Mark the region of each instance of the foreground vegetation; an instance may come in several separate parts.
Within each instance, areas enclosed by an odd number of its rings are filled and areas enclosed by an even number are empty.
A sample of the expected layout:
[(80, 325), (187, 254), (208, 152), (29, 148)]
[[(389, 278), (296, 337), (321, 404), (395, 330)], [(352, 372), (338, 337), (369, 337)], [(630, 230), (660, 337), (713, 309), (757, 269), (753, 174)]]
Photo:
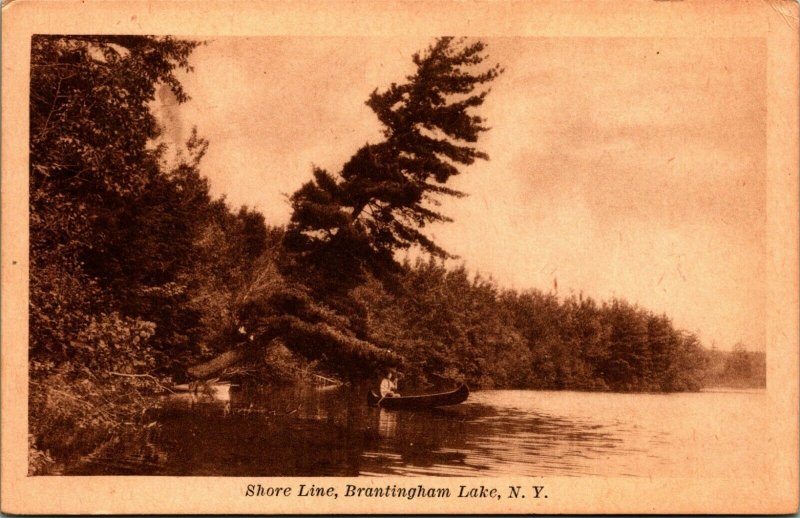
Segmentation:
[[(216, 376), (246, 376), (272, 382), (318, 372), (356, 383), (374, 378), (385, 366), (398, 366), (420, 386), (465, 381), (475, 387), (639, 391), (684, 391), (761, 375), (741, 366), (758, 358), (735, 356), (735, 367), (726, 367), (729, 358), (705, 351), (694, 335), (676, 329), (668, 318), (620, 300), (601, 302), (580, 295), (561, 298), (550, 292), (509, 290), (461, 268), (446, 268), (449, 255), (421, 232), (427, 224), (450, 221), (436, 209), (442, 197), (464, 195), (445, 184), (464, 167), (488, 157), (475, 147), (485, 123), (475, 114), (501, 69), (483, 64), (484, 45), (443, 38), (413, 58), (418, 70), (406, 82), (372, 94), (367, 103), (384, 126), (384, 141), (364, 145), (337, 173), (316, 169), (311, 180), (291, 197), (293, 215), (289, 225), (270, 227), (259, 212), (212, 198), (200, 168), (208, 142), (194, 132), (175, 160), (168, 160), (151, 107), (158, 88), (169, 88), (180, 103), (188, 99), (174, 73), (178, 69), (190, 70), (189, 58), (197, 43), (164, 38), (129, 36), (35, 36), (32, 41), (30, 128), (30, 472), (42, 474), (59, 462), (47, 452), (83, 454), (125, 427), (143, 426), (141, 419), (155, 394), (167, 392), (173, 383)], [(421, 250), (425, 260), (397, 262), (398, 251)]]

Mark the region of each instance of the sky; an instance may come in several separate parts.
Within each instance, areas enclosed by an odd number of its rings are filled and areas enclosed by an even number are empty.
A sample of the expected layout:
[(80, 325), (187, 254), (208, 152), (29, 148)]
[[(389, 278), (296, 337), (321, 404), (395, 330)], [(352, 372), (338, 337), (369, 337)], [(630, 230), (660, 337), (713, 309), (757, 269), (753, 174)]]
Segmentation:
[[(451, 185), (470, 194), (466, 199), (444, 199), (442, 208), (455, 222), (431, 227), (427, 233), (471, 270), (493, 278), (503, 287), (552, 291), (556, 279), (559, 297), (581, 293), (604, 301), (616, 296), (671, 317), (678, 327), (698, 334), (706, 346), (729, 350), (738, 341), (751, 350), (765, 350), (765, 301), (766, 49), (761, 39), (487, 38), (489, 61), (505, 68), (479, 112), (491, 127), (478, 144), (491, 157), (464, 169)], [(383, 88), (413, 72), (411, 54), (428, 46), (433, 39), (261, 37), (213, 39), (193, 52), (194, 71), (181, 77), (192, 100), (180, 106), (163, 90), (159, 110), (167, 142), (184, 143), (194, 125), (211, 144), (200, 170), (209, 178), (213, 195), (224, 195), (232, 206), (247, 205), (261, 211), (270, 224), (287, 224), (291, 212), (286, 197), (310, 178), (313, 164), (336, 172), (363, 143), (380, 141), (380, 124), (364, 102), (375, 88)]]

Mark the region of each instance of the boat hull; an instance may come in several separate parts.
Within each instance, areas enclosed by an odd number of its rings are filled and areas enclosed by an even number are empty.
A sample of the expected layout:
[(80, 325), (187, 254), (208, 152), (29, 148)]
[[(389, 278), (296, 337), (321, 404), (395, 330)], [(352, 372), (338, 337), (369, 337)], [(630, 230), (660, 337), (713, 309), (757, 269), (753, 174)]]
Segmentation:
[(368, 393), (367, 400), (369, 405), (394, 410), (412, 410), (454, 405), (464, 402), (469, 397), (469, 389), (466, 384), (463, 384), (453, 391), (443, 393), (415, 396), (393, 397), (382, 398), (378, 395), (371, 391)]

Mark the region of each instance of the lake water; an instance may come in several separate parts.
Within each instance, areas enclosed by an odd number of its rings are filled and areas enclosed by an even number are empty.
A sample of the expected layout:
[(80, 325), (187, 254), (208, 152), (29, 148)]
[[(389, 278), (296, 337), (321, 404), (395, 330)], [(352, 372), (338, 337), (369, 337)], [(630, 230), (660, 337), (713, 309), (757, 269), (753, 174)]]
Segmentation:
[(476, 391), (461, 405), (426, 411), (390, 411), (367, 407), (364, 393), (344, 386), (326, 390), (311, 387), (292, 387), (279, 389), (241, 390), (196, 396), (187, 393), (164, 398), (145, 432), (120, 438), (66, 469), (67, 475), (319, 476), (398, 475), (487, 476), (533, 476), (734, 477), (760, 471), (765, 460), (757, 455), (767, 424), (764, 417), (765, 391), (713, 391), (685, 394), (626, 394), (532, 391)]

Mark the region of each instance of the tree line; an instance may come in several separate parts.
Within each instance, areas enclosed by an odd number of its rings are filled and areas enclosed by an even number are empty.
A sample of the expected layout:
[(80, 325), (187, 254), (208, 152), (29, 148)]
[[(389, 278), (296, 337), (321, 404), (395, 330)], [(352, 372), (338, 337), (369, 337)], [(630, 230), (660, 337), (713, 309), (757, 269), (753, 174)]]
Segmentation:
[[(194, 131), (174, 161), (159, 138), (161, 129), (151, 109), (159, 88), (169, 88), (179, 103), (189, 99), (175, 73), (191, 70), (190, 57), (199, 42), (149, 36), (37, 35), (31, 41), (30, 127), (30, 289), (29, 322), (31, 466), (48, 463), (46, 451), (68, 436), (73, 451), (81, 451), (139, 413), (151, 394), (168, 389), (171, 383), (234, 373), (272, 381), (313, 368), (355, 382), (370, 378), (388, 366), (398, 366), (422, 385), (463, 380), (476, 387), (666, 391), (699, 390), (708, 360), (695, 335), (677, 330), (669, 319), (618, 299), (602, 303), (580, 296), (563, 299), (535, 290), (519, 292), (501, 288), (490, 280), (444, 264), (451, 256), (423, 232), (429, 224), (451, 221), (439, 209), (442, 199), (465, 195), (445, 184), (476, 161), (490, 158), (476, 146), (487, 123), (477, 112), (502, 68), (485, 63), (485, 44), (443, 37), (412, 57), (416, 70), (403, 81), (373, 92), (366, 101), (383, 126), (382, 140), (362, 145), (339, 171), (312, 170), (312, 179), (291, 196), (292, 218), (286, 226), (269, 226), (260, 212), (212, 197), (200, 165), (209, 143)], [(402, 262), (396, 258), (405, 251), (418, 250), (426, 259)]]
[(500, 288), (490, 279), (471, 274), (463, 267), (449, 269), (435, 260), (419, 260), (412, 264), (406, 263), (401, 289), (390, 295), (375, 282), (360, 289), (358, 295), (369, 309), (373, 332), (389, 340), (408, 361), (415, 378), (433, 373), (446, 378), (463, 380), (477, 387), (631, 391), (677, 391), (698, 390), (703, 384), (704, 353), (696, 336), (676, 329), (670, 319), (618, 299), (602, 303), (579, 294), (563, 298), (536, 290), (518, 291)]
[(766, 388), (766, 353), (757, 351), (748, 351), (744, 343), (739, 342), (729, 351), (718, 350), (715, 346), (705, 352), (704, 387), (723, 387), (744, 389), (751, 388)]

